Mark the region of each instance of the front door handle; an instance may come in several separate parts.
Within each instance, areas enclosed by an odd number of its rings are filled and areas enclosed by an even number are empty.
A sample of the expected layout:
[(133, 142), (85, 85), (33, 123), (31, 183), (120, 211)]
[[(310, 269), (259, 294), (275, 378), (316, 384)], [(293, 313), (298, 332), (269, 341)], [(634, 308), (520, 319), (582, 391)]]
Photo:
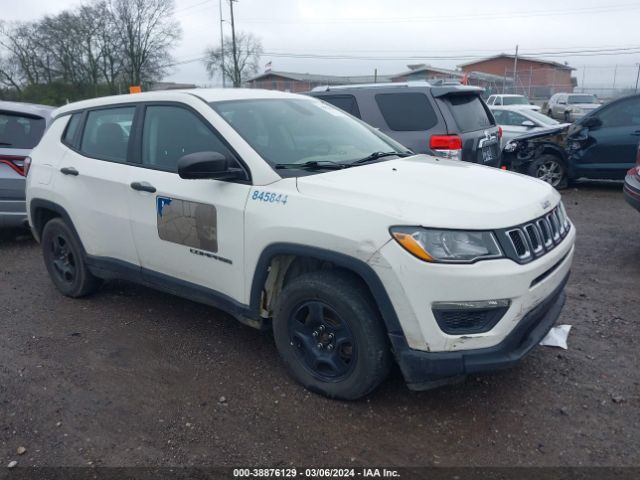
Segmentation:
[(78, 170), (72, 167), (64, 167), (60, 169), (60, 172), (66, 175), (78, 176), (79, 174)]
[(147, 182), (132, 182), (130, 185), (132, 189), (139, 191), (149, 192), (150, 193), (154, 193), (156, 192), (156, 188)]

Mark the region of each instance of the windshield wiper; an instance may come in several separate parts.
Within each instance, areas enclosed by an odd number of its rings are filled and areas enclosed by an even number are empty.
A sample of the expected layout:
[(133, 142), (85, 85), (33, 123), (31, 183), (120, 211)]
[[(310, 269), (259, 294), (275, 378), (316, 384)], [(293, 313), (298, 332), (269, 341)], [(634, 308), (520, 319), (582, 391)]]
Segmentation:
[(310, 161), (302, 163), (283, 163), (275, 164), (274, 167), (276, 169), (345, 169), (348, 165), (343, 164), (327, 160), (321, 160), (319, 161)]
[(391, 156), (396, 156), (402, 158), (409, 156), (409, 153), (401, 152), (389, 151), (391, 152), (374, 152), (367, 156), (349, 163), (348, 165), (351, 166), (368, 163), (379, 159), (384, 157)]

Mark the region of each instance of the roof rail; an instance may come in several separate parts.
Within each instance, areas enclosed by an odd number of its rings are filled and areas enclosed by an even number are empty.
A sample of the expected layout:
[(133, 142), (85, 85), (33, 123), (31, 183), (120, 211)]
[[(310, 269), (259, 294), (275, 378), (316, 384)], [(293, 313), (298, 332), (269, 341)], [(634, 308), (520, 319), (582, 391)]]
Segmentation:
[(429, 82), (420, 80), (420, 81), (397, 82), (377, 83), (360, 84), (342, 85), (330, 85), (314, 87), (311, 91), (314, 92), (323, 92), (337, 90), (341, 90), (359, 88), (391, 88), (424, 87), (432, 86)]

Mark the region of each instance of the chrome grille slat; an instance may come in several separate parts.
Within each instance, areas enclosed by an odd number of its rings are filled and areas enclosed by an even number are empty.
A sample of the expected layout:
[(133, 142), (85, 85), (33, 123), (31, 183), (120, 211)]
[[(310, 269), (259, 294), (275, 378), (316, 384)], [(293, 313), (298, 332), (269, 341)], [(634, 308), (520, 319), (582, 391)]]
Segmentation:
[(504, 231), (519, 261), (525, 262), (544, 255), (551, 250), (565, 238), (571, 227), (570, 222), (561, 204), (545, 215), (526, 224), (506, 230)]

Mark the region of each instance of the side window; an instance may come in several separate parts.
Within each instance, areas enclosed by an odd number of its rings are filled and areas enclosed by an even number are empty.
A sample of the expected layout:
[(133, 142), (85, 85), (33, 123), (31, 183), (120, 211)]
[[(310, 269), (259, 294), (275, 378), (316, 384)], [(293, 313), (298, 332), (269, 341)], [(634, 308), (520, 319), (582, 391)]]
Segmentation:
[(516, 112), (508, 111), (509, 112), (505, 112), (506, 116), (504, 125), (517, 126), (521, 126), (522, 122), (526, 121), (528, 119), (527, 118), (520, 114)]
[(487, 102), (485, 102), (489, 105), (493, 105), (493, 103), (495, 99), (495, 98), (492, 94), (487, 100)]
[(80, 149), (84, 155), (94, 158), (124, 163), (127, 159), (127, 152), (131, 126), (133, 121), (135, 107), (120, 107), (90, 111), (88, 114), (82, 138)]
[(496, 97), (494, 103), (496, 105), (502, 105), (502, 97)]
[(81, 117), (82, 113), (74, 113), (68, 121), (67, 125), (62, 138), (63, 143), (69, 146), (76, 147), (76, 136), (80, 122)]
[(622, 101), (607, 108), (598, 115), (604, 127), (640, 126), (640, 98), (635, 98), (627, 101)]
[(142, 164), (171, 172), (177, 172), (177, 164), (179, 159), (185, 155), (197, 152), (212, 151), (220, 153), (229, 158), (235, 157), (214, 132), (209, 128), (207, 124), (192, 112), (184, 108), (176, 106), (152, 106), (146, 107), (142, 139)]
[(358, 118), (361, 118), (359, 108), (356, 100), (353, 95), (332, 95), (328, 96), (324, 96), (318, 97), (321, 99), (337, 107)]
[(506, 125), (506, 118), (505, 111), (501, 110), (493, 110), (492, 112), (497, 124), (502, 125)]
[(375, 97), (376, 102), (387, 124), (391, 130), (398, 131), (421, 131), (430, 129), (437, 124), (437, 117), (430, 102), (424, 93), (392, 93), (390, 94), (377, 94)]

